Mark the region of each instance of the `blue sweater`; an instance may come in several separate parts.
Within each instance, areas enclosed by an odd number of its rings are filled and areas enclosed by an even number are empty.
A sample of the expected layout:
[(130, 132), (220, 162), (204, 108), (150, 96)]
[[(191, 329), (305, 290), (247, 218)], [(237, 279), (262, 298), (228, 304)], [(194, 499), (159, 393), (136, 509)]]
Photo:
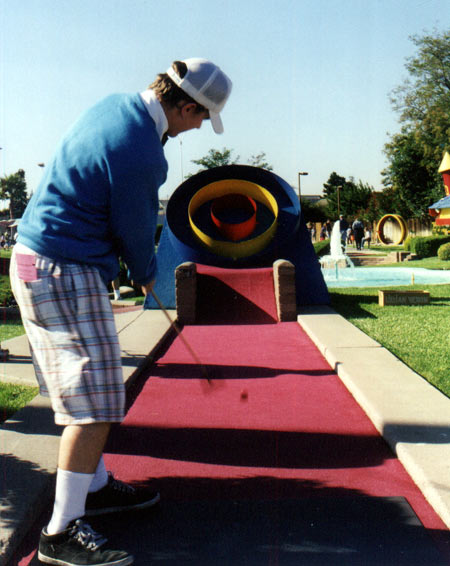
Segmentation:
[(41, 183), (29, 202), (18, 229), (18, 241), (43, 255), (62, 262), (89, 264), (97, 268), (106, 283), (114, 279), (119, 271), (118, 255), (122, 258), (128, 267), (130, 277), (137, 283), (143, 285), (152, 280), (156, 275), (155, 234), (159, 202), (158, 189), (166, 181), (167, 165), (162, 146), (153, 121), (139, 95), (114, 94), (101, 101), (82, 115), (63, 139), (46, 169)]

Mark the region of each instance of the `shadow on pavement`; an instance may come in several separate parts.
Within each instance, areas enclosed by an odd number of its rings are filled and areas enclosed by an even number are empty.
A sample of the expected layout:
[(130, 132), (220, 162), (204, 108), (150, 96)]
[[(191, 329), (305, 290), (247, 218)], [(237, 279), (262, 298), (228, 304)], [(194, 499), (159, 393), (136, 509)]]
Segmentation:
[[(335, 496), (288, 499), (168, 501), (156, 508), (145, 512), (99, 518), (91, 521), (91, 525), (109, 538), (111, 547), (127, 550), (135, 556), (135, 565), (163, 564), (169, 566), (191, 565), (200, 566), (257, 566), (266, 565), (289, 566), (422, 566), (426, 565), (441, 566), (450, 564), (432, 539), (440, 534), (425, 530), (403, 497), (374, 497), (356, 496), (349, 492)], [(28, 564), (37, 565), (39, 560), (35, 556)]]

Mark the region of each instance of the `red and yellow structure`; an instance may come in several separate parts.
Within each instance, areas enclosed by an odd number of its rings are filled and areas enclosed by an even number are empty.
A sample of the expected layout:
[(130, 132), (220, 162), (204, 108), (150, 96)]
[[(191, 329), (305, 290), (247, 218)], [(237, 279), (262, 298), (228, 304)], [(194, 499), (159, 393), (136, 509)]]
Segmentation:
[(434, 219), (436, 225), (441, 226), (450, 226), (450, 155), (446, 150), (438, 172), (442, 174), (446, 196), (429, 207), (429, 213)]

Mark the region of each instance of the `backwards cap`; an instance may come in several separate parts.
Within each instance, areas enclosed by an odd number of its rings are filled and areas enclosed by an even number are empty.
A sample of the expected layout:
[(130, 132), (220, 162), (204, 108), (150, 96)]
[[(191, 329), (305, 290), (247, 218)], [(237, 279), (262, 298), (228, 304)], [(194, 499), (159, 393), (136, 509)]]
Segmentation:
[(210, 61), (200, 58), (190, 58), (183, 61), (187, 67), (187, 73), (182, 79), (171, 66), (167, 71), (167, 73), (171, 80), (194, 100), (209, 110), (209, 114), (212, 126), (214, 131), (219, 134), (224, 131), (220, 114), (231, 92), (232, 86), (232, 82), (222, 70), (216, 65)]

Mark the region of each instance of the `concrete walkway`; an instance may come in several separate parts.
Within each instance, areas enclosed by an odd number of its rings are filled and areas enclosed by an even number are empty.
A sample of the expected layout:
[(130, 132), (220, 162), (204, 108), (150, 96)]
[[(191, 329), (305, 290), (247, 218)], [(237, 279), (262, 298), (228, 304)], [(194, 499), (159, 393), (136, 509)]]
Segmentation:
[[(302, 308), (298, 321), (339, 376), (396, 454), (432, 506), (450, 529), (450, 400), (435, 389), (381, 346), (328, 307)], [(0, 427), (0, 444), (2, 468), (0, 519), (0, 565), (5, 565), (33, 522), (51, 500), (59, 439), (59, 431), (53, 422), (53, 415), (47, 399), (37, 396), (27, 407), (17, 413)], [(125, 380), (130, 383), (150, 360), (170, 331), (170, 325), (162, 312), (136, 310), (115, 315), (122, 351), (122, 362)], [(35, 385), (34, 374), (25, 337), (19, 337), (3, 343), (2, 347), (10, 349), (11, 360), (0, 364), (0, 378), (4, 380)]]
[[(53, 496), (53, 484), (61, 429), (54, 424), (52, 410), (48, 399), (38, 395), (24, 408), (0, 426), (0, 461), (1, 465), (0, 486), (0, 566), (6, 565), (12, 554), (36, 519), (50, 502)], [(118, 310), (115, 317), (122, 353), (122, 367), (125, 381), (129, 384), (151, 360), (153, 354), (164, 341), (171, 329), (168, 321), (161, 311), (145, 311), (140, 308), (126, 312)], [(36, 382), (27, 340), (24, 335), (2, 343), (2, 347), (10, 350), (9, 362), (0, 362), (0, 379), (4, 382), (19, 383), (36, 386)], [(172, 318), (176, 317), (175, 311), (168, 311)]]

